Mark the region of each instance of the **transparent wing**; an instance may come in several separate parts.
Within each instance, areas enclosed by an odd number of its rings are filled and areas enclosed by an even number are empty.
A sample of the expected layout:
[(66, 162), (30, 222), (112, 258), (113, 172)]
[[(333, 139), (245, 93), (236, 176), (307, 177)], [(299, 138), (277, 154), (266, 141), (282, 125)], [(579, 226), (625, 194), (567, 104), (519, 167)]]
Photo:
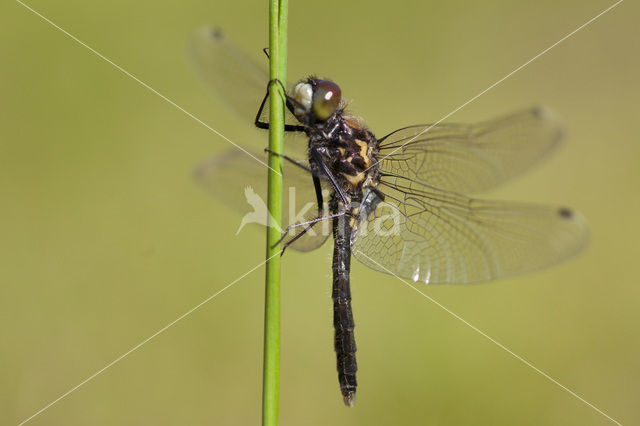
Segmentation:
[(385, 173), (407, 177), (437, 188), (462, 193), (473, 193), (488, 190), (521, 173), (542, 159), (559, 143), (562, 136), (561, 126), (547, 109), (535, 108), (493, 120), (471, 125), (444, 124), (412, 126), (398, 130), (380, 139), (380, 167)]
[(381, 183), (378, 189), (385, 194), (386, 200), (378, 205), (359, 226), (353, 242), (353, 254), (360, 261), (372, 269), (427, 283), (475, 283), (526, 273), (553, 265), (578, 253), (586, 243), (588, 235), (586, 222), (580, 214), (567, 208), (473, 199), (402, 179)]
[(197, 30), (191, 38), (188, 47), (189, 55), (200, 78), (211, 90), (239, 114), (243, 120), (252, 125), (259, 106), (264, 96), (269, 78), (262, 67), (257, 64), (254, 60), (228, 40), (219, 29), (212, 27), (204, 27)]
[[(188, 46), (189, 56), (201, 80), (213, 93), (217, 97), (237, 113), (242, 120), (252, 127), (261, 102), (265, 96), (269, 75), (267, 70), (229, 40), (220, 29), (213, 27), (202, 27), (195, 32), (191, 38)], [(300, 141), (295, 132), (286, 132), (285, 137), (285, 144), (299, 154), (305, 152), (306, 143)], [(299, 123), (287, 108), (284, 115), (286, 124), (297, 125)], [(260, 117), (261, 122), (269, 122), (269, 102), (267, 101)], [(285, 84), (285, 88), (292, 87)]]
[[(264, 226), (270, 223), (266, 205), (267, 195), (267, 169), (243, 152), (236, 150), (214, 157), (196, 169), (195, 178), (198, 183), (217, 200), (244, 215), (238, 222), (238, 233), (248, 224), (256, 224)], [(317, 218), (317, 202), (311, 174), (285, 160), (283, 172), (284, 190), (283, 223), (288, 225)], [(309, 251), (320, 247), (330, 234), (331, 227), (329, 221), (318, 223), (304, 236), (293, 243), (290, 248), (300, 251)], [(291, 230), (285, 241), (303, 229), (299, 227)], [(258, 158), (268, 161), (265, 154), (252, 153)], [(325, 187), (324, 192), (325, 210), (329, 192)]]

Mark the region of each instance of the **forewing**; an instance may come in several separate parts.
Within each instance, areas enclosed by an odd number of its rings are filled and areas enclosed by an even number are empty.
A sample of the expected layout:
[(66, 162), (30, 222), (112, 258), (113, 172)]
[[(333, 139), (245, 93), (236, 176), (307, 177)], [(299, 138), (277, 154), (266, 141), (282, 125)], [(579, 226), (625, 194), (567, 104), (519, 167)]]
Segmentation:
[[(214, 95), (236, 112), (247, 125), (253, 126), (260, 104), (266, 93), (269, 76), (267, 69), (235, 45), (219, 28), (211, 27), (202, 27), (195, 32), (190, 40), (188, 48), (190, 57), (195, 69), (205, 85), (210, 88)], [(306, 150), (306, 145), (298, 140), (292, 140), (296, 137), (294, 132), (289, 132), (284, 136), (288, 139), (285, 143), (295, 150)], [(269, 122), (270, 107), (267, 99), (260, 118), (260, 122)], [(285, 110), (285, 124), (296, 125), (300, 124), (286, 107)], [(285, 84), (285, 89), (291, 87)], [(264, 63), (268, 63), (266, 56)]]
[(444, 124), (412, 126), (395, 131), (380, 140), (380, 169), (390, 175), (407, 177), (437, 188), (462, 193), (473, 193), (488, 190), (523, 172), (546, 156), (561, 141), (562, 133), (560, 125), (548, 110), (540, 108), (534, 108), (493, 120), (471, 125)]
[(357, 231), (353, 244), (353, 255), (370, 268), (404, 278), (427, 283), (470, 283), (487, 281), (521, 274), (541, 269), (562, 261), (578, 253), (586, 244), (588, 233), (586, 223), (580, 214), (567, 208), (472, 199), (416, 183), (397, 182), (380, 184), (379, 189), (386, 195), (386, 202), (380, 204)]
[[(197, 168), (195, 172), (195, 180), (220, 203), (231, 207), (244, 216), (237, 223), (239, 233), (246, 224), (265, 225), (269, 223), (267, 208), (267, 168), (242, 152), (234, 150), (214, 157)], [(316, 218), (318, 213), (316, 197), (311, 174), (285, 160), (283, 172), (284, 189), (283, 206), (283, 224), (287, 225)], [(315, 224), (313, 229), (288, 247), (300, 251), (309, 251), (320, 247), (330, 234), (330, 223), (326, 221)], [(295, 227), (288, 235), (285, 241), (290, 239), (304, 227)], [(267, 158), (265, 154), (251, 153), (266, 162)], [(325, 210), (328, 192), (325, 188)]]

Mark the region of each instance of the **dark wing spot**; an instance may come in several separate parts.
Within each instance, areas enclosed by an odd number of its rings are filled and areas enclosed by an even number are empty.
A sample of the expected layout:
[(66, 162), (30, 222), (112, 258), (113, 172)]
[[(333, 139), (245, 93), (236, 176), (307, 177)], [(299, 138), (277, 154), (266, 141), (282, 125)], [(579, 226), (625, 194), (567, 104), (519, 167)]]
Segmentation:
[(217, 40), (221, 40), (224, 39), (224, 35), (220, 28), (216, 27), (214, 27), (210, 29), (210, 33), (212, 38)]
[(558, 211), (558, 215), (563, 218), (569, 219), (573, 217), (573, 213), (570, 209), (566, 208), (560, 208)]
[(543, 116), (544, 112), (543, 108), (539, 107), (536, 107), (531, 110), (532, 114), (533, 115), (538, 118), (540, 118)]

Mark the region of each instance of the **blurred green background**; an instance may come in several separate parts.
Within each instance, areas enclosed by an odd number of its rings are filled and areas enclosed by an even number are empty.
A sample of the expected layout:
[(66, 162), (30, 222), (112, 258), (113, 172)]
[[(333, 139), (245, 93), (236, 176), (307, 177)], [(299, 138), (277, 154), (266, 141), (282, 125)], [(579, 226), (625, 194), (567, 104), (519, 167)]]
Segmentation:
[[(210, 156), (229, 149), (229, 144), (20, 5), (10, 1), (0, 6), (0, 97), (0, 238), (0, 424), (18, 424), (264, 259), (263, 233), (253, 229), (234, 235), (242, 217), (209, 197), (191, 180), (194, 166)], [(590, 222), (591, 244), (579, 258), (534, 275), (476, 286), (423, 287), (427, 294), (623, 424), (640, 424), (639, 242), (640, 238), (638, 84), (638, 6), (628, 0), (454, 115), (449, 121), (473, 122), (539, 103), (553, 108), (566, 126), (569, 137), (556, 155), (533, 172), (490, 195), (497, 198), (566, 204), (580, 209)], [(330, 285), (330, 245), (310, 254), (288, 253), (283, 258), (282, 286), (281, 425), (604, 425), (612, 422), (392, 277), (370, 271), (355, 262), (352, 276), (360, 384), (356, 409), (345, 409), (339, 395), (332, 344)], [(337, 80), (353, 107), (379, 135), (408, 124), (436, 121), (612, 4), (608, 1), (510, 1), (348, 2), (329, 0), (322, 2), (292, 2), (290, 9), (289, 79), (314, 73)], [(29, 422), (34, 425), (254, 425), (260, 422), (264, 269), (258, 270)], [(192, 31), (203, 24), (217, 24), (259, 61), (267, 41), (267, 2), (32, 1), (27, 4), (236, 142), (267, 143), (203, 88), (186, 59), (185, 44)]]

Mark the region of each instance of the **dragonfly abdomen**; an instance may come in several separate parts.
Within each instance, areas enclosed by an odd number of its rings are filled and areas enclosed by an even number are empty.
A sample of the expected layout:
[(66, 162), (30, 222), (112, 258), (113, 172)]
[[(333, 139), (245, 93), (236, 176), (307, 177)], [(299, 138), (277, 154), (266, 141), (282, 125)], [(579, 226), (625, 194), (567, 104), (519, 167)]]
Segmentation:
[(354, 324), (351, 304), (350, 281), (350, 264), (351, 252), (350, 243), (351, 229), (348, 215), (337, 217), (333, 222), (334, 244), (333, 269), (333, 287), (332, 296), (334, 304), (334, 321), (335, 335), (334, 342), (337, 359), (337, 366), (339, 382), (345, 405), (354, 406), (357, 382), (356, 377), (357, 365), (355, 353), (356, 349), (354, 333)]

